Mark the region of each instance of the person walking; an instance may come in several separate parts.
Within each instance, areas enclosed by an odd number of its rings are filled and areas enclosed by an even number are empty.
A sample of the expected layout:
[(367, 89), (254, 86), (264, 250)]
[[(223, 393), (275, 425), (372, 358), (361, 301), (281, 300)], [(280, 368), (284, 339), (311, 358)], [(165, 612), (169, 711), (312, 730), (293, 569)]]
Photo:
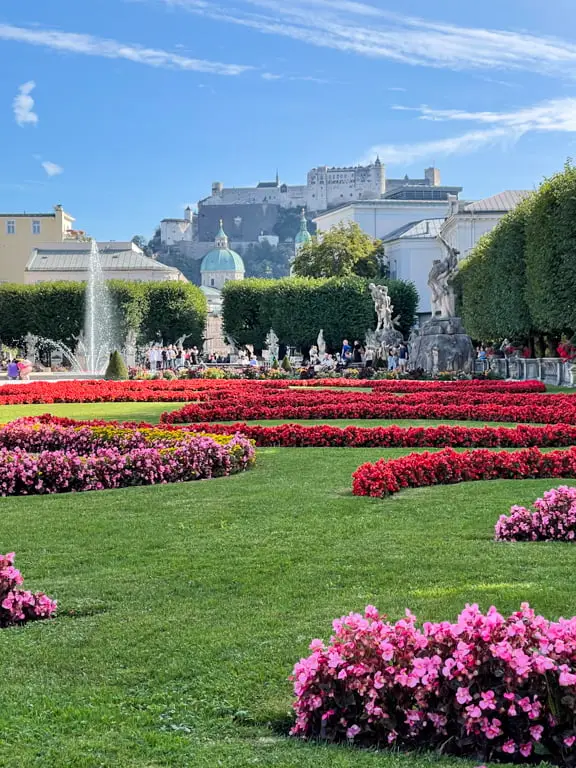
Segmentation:
[(353, 346), (353, 363), (362, 363), (363, 348), (361, 342), (355, 339)]
[(399, 347), (398, 351), (399, 365), (401, 372), (405, 372), (407, 367), (408, 361), (408, 349), (404, 342), (402, 342)]

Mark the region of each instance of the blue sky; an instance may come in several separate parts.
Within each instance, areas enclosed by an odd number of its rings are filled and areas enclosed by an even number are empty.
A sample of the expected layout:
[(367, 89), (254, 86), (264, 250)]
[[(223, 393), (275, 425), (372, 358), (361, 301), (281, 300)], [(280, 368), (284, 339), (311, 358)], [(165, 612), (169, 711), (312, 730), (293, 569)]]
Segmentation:
[(366, 161), (379, 152), (390, 176), (421, 175), (423, 168), (436, 163), (446, 183), (462, 185), (467, 199), (487, 196), (505, 189), (532, 188), (576, 153), (576, 3), (572, 0), (489, 0), (468, 4), (457, 0), (369, 0), (132, 0), (3, 0), (0, 12), (0, 139), (3, 151), (0, 180), (0, 211), (45, 211), (58, 202), (77, 218), (77, 226), (100, 239), (126, 239), (139, 232), (149, 236), (161, 218), (182, 215), (183, 206), (209, 194), (213, 179), (238, 187), (274, 177), (276, 167), (286, 183), (304, 183), (307, 170), (319, 164), (342, 165)]

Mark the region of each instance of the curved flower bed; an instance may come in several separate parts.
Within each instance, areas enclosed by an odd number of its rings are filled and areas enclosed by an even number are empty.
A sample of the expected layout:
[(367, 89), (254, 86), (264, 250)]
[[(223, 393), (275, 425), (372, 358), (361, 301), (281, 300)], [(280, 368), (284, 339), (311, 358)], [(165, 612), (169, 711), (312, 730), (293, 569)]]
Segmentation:
[(44, 424), (78, 428), (83, 426), (103, 428), (98, 437), (104, 446), (112, 429), (125, 428), (132, 434), (135, 428), (149, 435), (163, 434), (167, 436), (182, 433), (208, 433), (212, 436), (241, 434), (252, 440), (260, 447), (440, 447), (561, 447), (576, 444), (576, 426), (563, 424), (538, 426), (524, 425), (513, 427), (469, 427), (457, 425), (443, 425), (436, 427), (334, 427), (327, 425), (309, 426), (289, 423), (276, 426), (265, 426), (240, 422), (232, 424), (202, 423), (180, 426), (163, 424), (162, 428), (148, 423), (120, 423), (100, 420), (82, 421), (46, 414), (36, 417), (23, 417), (0, 429), (0, 446), (17, 447), (19, 425)]
[(28, 621), (51, 618), (56, 613), (57, 603), (42, 593), (35, 593), (21, 588), (23, 581), (20, 571), (14, 568), (15, 553), (0, 555), (0, 629), (17, 624), (22, 624)]
[(252, 442), (240, 435), (226, 437), (157, 431), (146, 432), (125, 428), (85, 427), (75, 428), (29, 422), (9, 425), (0, 431), (0, 496), (24, 495), (107, 489), (131, 486), (189, 481), (227, 475), (245, 470), (253, 464), (255, 452)]
[(118, 382), (89, 380), (85, 381), (35, 382), (24, 384), (10, 384), (0, 387), (0, 404), (15, 404), (73, 402), (172, 402), (202, 399), (202, 393), (229, 393), (233, 398), (249, 392), (266, 393), (298, 387), (294, 392), (312, 392), (319, 387), (344, 387), (351, 389), (367, 387), (378, 393), (451, 393), (536, 393), (545, 391), (545, 386), (539, 382), (464, 381), (460, 382), (365, 380), (330, 379), (309, 381), (269, 380), (264, 381), (242, 380), (177, 379), (169, 381), (161, 380), (144, 381), (136, 380)]
[(497, 452), (479, 449), (460, 453), (447, 449), (434, 453), (416, 453), (396, 459), (388, 460), (381, 459), (374, 463), (363, 464), (353, 473), (353, 494), (359, 496), (385, 497), (398, 492), (402, 489), (482, 480), (505, 479), (554, 478), (576, 477), (576, 448), (545, 453), (536, 448), (530, 448), (522, 451), (512, 452)]
[[(420, 394), (399, 396), (387, 394), (330, 393), (317, 391), (304, 393), (281, 392), (276, 396), (238, 394), (234, 397), (216, 397), (187, 405), (178, 410), (161, 414), (162, 423), (185, 423), (287, 419), (392, 419), (396, 420), (417, 419), (494, 421), (520, 423), (527, 422), (558, 424), (576, 424), (576, 397), (563, 395), (555, 396), (524, 395), (525, 401), (521, 402), (522, 395), (486, 395), (474, 399), (468, 396), (463, 399), (454, 395), (455, 402), (447, 404), (442, 402), (442, 395)], [(530, 399), (540, 397), (542, 401)]]
[(310, 644), (311, 655), (297, 663), (293, 673), (296, 721), (291, 734), (304, 738), (319, 738), (331, 741), (349, 741), (365, 746), (438, 749), (445, 753), (482, 759), (520, 762), (543, 755), (560, 765), (573, 766), (576, 762), (576, 617), (552, 623), (523, 604), (521, 610), (505, 618), (493, 608), (483, 615), (476, 605), (467, 606), (456, 622), (426, 623), (420, 628), (409, 610), (403, 620), (391, 624), (370, 605), (363, 615), (353, 613), (333, 622), (334, 634), (327, 645), (316, 639)]
[(520, 506), (512, 506), (509, 515), (501, 515), (495, 527), (495, 536), (498, 541), (574, 541), (576, 537), (576, 488), (563, 486), (545, 493), (543, 497), (535, 501), (531, 510)]

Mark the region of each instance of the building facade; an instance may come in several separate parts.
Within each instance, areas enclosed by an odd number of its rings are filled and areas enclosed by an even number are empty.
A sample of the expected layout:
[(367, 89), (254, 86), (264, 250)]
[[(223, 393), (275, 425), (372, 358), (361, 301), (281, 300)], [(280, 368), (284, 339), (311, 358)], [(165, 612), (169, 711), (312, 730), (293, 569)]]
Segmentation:
[(505, 215), (515, 209), (517, 205), (533, 193), (527, 190), (508, 190), (482, 200), (470, 203), (466, 203), (454, 199), (450, 200), (450, 209), (445, 222), (441, 230), (441, 235), (448, 245), (458, 251), (458, 259), (462, 260), (468, 256), (482, 236), (492, 231)]
[(445, 250), (438, 236), (444, 222), (444, 218), (434, 218), (410, 223), (391, 233), (383, 240), (384, 250), (388, 264), (391, 278), (413, 282), (419, 293), (419, 302), (417, 310), (420, 321), (425, 320), (432, 313), (430, 291), (428, 285), (428, 276), (432, 267), (434, 260), (445, 258)]
[(52, 213), (39, 213), (35, 214), (19, 213), (6, 214), (0, 212), (0, 283), (5, 282), (24, 283), (26, 266), (34, 249), (42, 243), (62, 243), (68, 240), (81, 238), (84, 233), (73, 231), (74, 218), (64, 211), (61, 205), (56, 205)]
[(197, 239), (197, 216), (189, 206), (185, 209), (184, 218), (180, 219), (167, 218), (162, 220), (160, 224), (160, 236), (161, 244), (168, 247), (180, 244), (184, 242), (192, 242)]
[[(25, 270), (24, 281), (29, 284), (60, 280), (81, 282), (87, 281), (91, 247), (90, 242), (65, 242), (63, 243), (46, 243), (34, 248)], [(131, 242), (119, 242), (113, 241), (99, 243), (103, 273), (106, 280), (119, 279), (140, 282), (163, 281), (187, 281), (179, 270), (165, 265), (145, 255), (139, 247)]]
[(317, 225), (319, 231), (327, 231), (342, 224), (357, 223), (364, 232), (374, 239), (384, 239), (391, 233), (409, 224), (426, 219), (444, 218), (449, 214), (450, 206), (449, 201), (429, 201), (383, 199), (377, 200), (355, 202), (339, 208), (327, 211), (315, 217), (314, 221)]

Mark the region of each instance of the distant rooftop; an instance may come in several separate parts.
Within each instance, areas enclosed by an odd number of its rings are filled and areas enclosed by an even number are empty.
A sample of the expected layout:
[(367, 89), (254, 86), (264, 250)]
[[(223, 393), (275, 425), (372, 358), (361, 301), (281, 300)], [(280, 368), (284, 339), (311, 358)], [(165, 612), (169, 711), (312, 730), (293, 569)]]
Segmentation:
[(509, 212), (513, 210), (525, 199), (534, 193), (529, 190), (507, 190), (493, 196), (472, 203), (465, 206), (460, 212), (467, 213)]
[(426, 219), (409, 223), (389, 233), (383, 238), (383, 242), (389, 242), (401, 239), (424, 238), (436, 238), (440, 232), (442, 225), (446, 219), (443, 218), (435, 218), (431, 219)]
[[(35, 249), (25, 271), (59, 271), (70, 272), (87, 270), (91, 244), (87, 243), (65, 243), (45, 244)], [(167, 266), (144, 255), (140, 248), (132, 243), (122, 242), (104, 242), (99, 244), (103, 271), (146, 270), (169, 272), (179, 272), (176, 268)]]

